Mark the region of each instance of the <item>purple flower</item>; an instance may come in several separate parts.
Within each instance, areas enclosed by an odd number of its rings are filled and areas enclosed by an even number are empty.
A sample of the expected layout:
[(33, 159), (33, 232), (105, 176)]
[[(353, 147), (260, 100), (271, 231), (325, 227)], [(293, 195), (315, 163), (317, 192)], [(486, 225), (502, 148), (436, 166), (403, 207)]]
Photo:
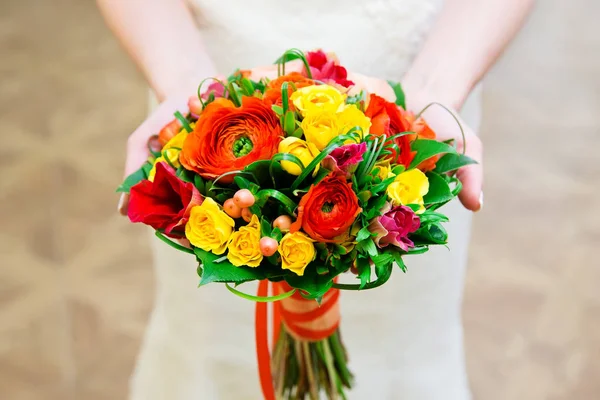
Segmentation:
[(345, 173), (347, 177), (355, 171), (357, 164), (363, 160), (363, 155), (366, 151), (367, 147), (365, 142), (358, 144), (350, 144), (339, 147), (333, 150), (330, 154), (326, 156), (322, 162), (322, 166), (332, 171), (341, 171)]
[(409, 234), (415, 232), (420, 226), (420, 221), (416, 214), (409, 207), (401, 205), (392, 208), (388, 202), (382, 210), (383, 214), (377, 218), (371, 221), (368, 228), (370, 232), (377, 234), (374, 240), (378, 247), (383, 248), (390, 244), (396, 246), (405, 251), (414, 246), (414, 244), (408, 237)]

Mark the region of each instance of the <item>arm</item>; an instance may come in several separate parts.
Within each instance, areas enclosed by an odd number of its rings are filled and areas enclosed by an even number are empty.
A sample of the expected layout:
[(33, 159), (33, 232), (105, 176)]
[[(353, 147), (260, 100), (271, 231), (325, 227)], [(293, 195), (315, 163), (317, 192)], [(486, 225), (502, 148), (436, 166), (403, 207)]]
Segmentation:
[(197, 86), (203, 78), (215, 75), (215, 69), (207, 54), (190, 11), (182, 0), (154, 0), (150, 1), (138, 0), (97, 0), (98, 5), (108, 25), (143, 74), (160, 101), (171, 95), (183, 95), (185, 99), (196, 91)]
[[(459, 111), (473, 88), (487, 72), (520, 28), (533, 5), (534, 0), (446, 0), (444, 7), (424, 46), (403, 79), (403, 87), (407, 93), (408, 107), (417, 112), (431, 102), (439, 102)], [(482, 157), (483, 149), (481, 141), (465, 123), (461, 121), (467, 142), (463, 143), (455, 123), (441, 107), (433, 107), (427, 110), (425, 118), (441, 140), (456, 138), (459, 149), (466, 146), (466, 154), (477, 161), (478, 165), (470, 165), (459, 170), (457, 174), (463, 185), (459, 198), (467, 210), (478, 211), (483, 205), (483, 176)]]
[(533, 5), (534, 0), (446, 0), (444, 7), (424, 46), (402, 81), (404, 86), (409, 93), (422, 93), (430, 100), (436, 100), (459, 110), (472, 89), (491, 67), (502, 52), (519, 30)]

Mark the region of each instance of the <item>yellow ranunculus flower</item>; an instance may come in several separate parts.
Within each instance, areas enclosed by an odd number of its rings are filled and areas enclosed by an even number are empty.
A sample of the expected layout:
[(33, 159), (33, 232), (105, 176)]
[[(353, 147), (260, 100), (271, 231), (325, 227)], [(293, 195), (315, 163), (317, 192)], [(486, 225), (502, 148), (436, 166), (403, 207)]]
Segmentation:
[(389, 159), (385, 159), (387, 160), (379, 161), (375, 164), (374, 169), (377, 168), (379, 169), (377, 176), (383, 181), (384, 180), (394, 176)]
[(346, 96), (333, 87), (328, 85), (311, 85), (299, 89), (292, 94), (291, 99), (296, 109), (304, 116), (309, 112), (314, 111), (327, 111), (333, 113), (341, 110), (345, 103)]
[(341, 129), (340, 134), (345, 134), (354, 127), (358, 127), (362, 129), (361, 137), (365, 136), (369, 133), (369, 129), (371, 125), (370, 118), (365, 115), (355, 104), (351, 104), (345, 106), (342, 111), (338, 114), (338, 118), (339, 124)]
[[(291, 154), (297, 157), (301, 160), (306, 168), (320, 153), (316, 146), (312, 143), (308, 143), (305, 141), (295, 137), (288, 137), (281, 141), (278, 148), (278, 152)], [(302, 171), (298, 165), (289, 161), (282, 161), (281, 164), (284, 170), (293, 175), (299, 176)], [(315, 173), (318, 169), (318, 165), (315, 171)]]
[(287, 233), (281, 240), (278, 247), (278, 251), (282, 258), (282, 269), (286, 269), (290, 270), (296, 274), (302, 276), (307, 265), (314, 260), (316, 254), (312, 239), (302, 232), (296, 232), (292, 233)]
[(398, 174), (393, 182), (387, 187), (387, 193), (394, 205), (402, 205), (417, 204), (421, 206), (421, 209), (416, 213), (422, 213), (425, 209), (423, 203), (423, 196), (426, 195), (429, 189), (429, 183), (425, 174), (417, 169), (412, 169)]
[(259, 243), (260, 241), (260, 224), (257, 215), (252, 215), (251, 220), (247, 225), (242, 227), (231, 235), (227, 246), (228, 250), (227, 259), (235, 266), (241, 266), (258, 267), (263, 259), (263, 255), (260, 249)]
[(224, 253), (228, 242), (233, 232), (235, 224), (234, 220), (221, 210), (220, 206), (211, 198), (206, 197), (200, 206), (194, 206), (191, 210), (190, 217), (186, 225), (185, 233), (187, 238), (191, 244), (205, 251), (210, 251), (215, 254), (219, 255)]
[[(188, 134), (188, 132), (183, 128), (179, 133), (168, 141), (163, 148), (161, 156), (160, 156), (155, 159), (153, 168), (149, 171), (148, 180), (153, 181), (156, 171), (156, 164), (159, 162), (167, 162), (166, 158), (168, 158), (169, 165), (171, 165), (177, 168), (180, 166), (179, 159), (179, 155), (181, 151), (184, 141)], [(194, 124), (191, 124), (192, 129)]]
[(314, 144), (319, 151), (323, 150), (329, 143), (333, 139), (340, 135), (340, 127), (338, 115), (335, 113), (325, 111), (313, 110), (315, 111), (308, 112), (301, 124), (307, 142)]

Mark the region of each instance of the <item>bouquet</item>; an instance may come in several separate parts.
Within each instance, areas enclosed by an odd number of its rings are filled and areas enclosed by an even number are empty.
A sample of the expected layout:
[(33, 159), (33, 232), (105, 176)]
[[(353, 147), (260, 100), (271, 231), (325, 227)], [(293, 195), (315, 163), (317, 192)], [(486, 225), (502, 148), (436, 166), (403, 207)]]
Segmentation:
[[(421, 115), (407, 112), (400, 84), (389, 82), (397, 96), (395, 104), (355, 86), (335, 57), (320, 50), (306, 53), (295, 49), (285, 52), (278, 61), (278, 78), (251, 80), (248, 71), (238, 70), (224, 80), (213, 79), (205, 91), (203, 81), (185, 113), (178, 113), (157, 135), (161, 150), (149, 146), (151, 156), (138, 171), (126, 178), (118, 190), (130, 193), (129, 219), (149, 225), (165, 243), (198, 259), (199, 286), (222, 282), (231, 293), (256, 302), (256, 336), (259, 374), (265, 399), (316, 399), (324, 392), (330, 399), (343, 398), (353, 379), (340, 332), (340, 290), (370, 290), (386, 283), (396, 267), (406, 273), (405, 255), (425, 253), (431, 245), (445, 245), (448, 236), (442, 224), (449, 219), (437, 209), (457, 196), (462, 186), (452, 172), (475, 161), (458, 152), (451, 141), (441, 143)], [(267, 303), (273, 303), (273, 347), (269, 350), (267, 326)], [(251, 281), (259, 281), (257, 296), (245, 292), (239, 285)], [(355, 284), (338, 282), (338, 276), (350, 271), (356, 278)], [(294, 59), (301, 70), (285, 74), (286, 65)]]

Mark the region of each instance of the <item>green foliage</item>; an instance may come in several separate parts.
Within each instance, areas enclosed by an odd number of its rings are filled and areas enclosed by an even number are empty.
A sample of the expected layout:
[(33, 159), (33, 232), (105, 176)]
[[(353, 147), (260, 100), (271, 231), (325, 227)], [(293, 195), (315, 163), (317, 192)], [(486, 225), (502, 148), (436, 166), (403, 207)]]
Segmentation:
[(394, 92), (396, 97), (396, 101), (395, 102), (396, 104), (404, 109), (406, 109), (406, 103), (405, 94), (402, 87), (400, 83), (389, 80), (388, 79), (388, 84), (390, 85)]
[(428, 193), (424, 197), (424, 204), (426, 205), (438, 203), (444, 203), (448, 201), (453, 199), (453, 196), (447, 181), (445, 178), (438, 174), (433, 172), (429, 172), (426, 174), (429, 181), (429, 189)]
[(361, 280), (360, 287), (362, 290), (367, 284), (370, 280), (371, 272), (371, 267), (369, 261), (369, 259), (361, 257), (356, 258), (356, 265), (358, 272), (358, 278)]
[(442, 156), (436, 163), (436, 167), (434, 171), (440, 174), (453, 171), (458, 169), (464, 166), (477, 163), (476, 161), (467, 156), (462, 154), (449, 153)]
[(434, 140), (426, 139), (417, 139), (412, 142), (411, 147), (412, 151), (417, 152), (414, 158), (409, 167), (409, 169), (415, 168), (417, 166), (422, 162), (436, 155), (446, 153), (452, 153), (456, 154), (456, 149), (448, 144)]
[(193, 129), (191, 127), (187, 119), (178, 111), (177, 110), (174, 114), (175, 118), (180, 122), (182, 126), (188, 133), (192, 132)]
[(317, 273), (316, 262), (309, 264), (305, 270), (303, 276), (299, 276), (293, 273), (286, 276), (285, 280), (291, 287), (299, 289), (303, 291), (302, 295), (308, 299), (315, 299), (324, 295), (333, 285), (332, 278), (328, 275), (320, 275)]
[(409, 237), (414, 241), (415, 246), (432, 245), (439, 245), (446, 244), (448, 236), (446, 231), (443, 227), (439, 222), (434, 222), (421, 227)]
[(193, 249), (201, 265), (203, 270), (199, 286), (214, 282), (241, 283), (254, 280), (259, 280), (264, 279), (264, 274), (261, 268), (237, 267), (232, 264), (223, 256), (216, 255), (198, 248)]
[(148, 161), (146, 161), (141, 168), (136, 171), (128, 176), (117, 189), (116, 192), (120, 192), (129, 193), (131, 188), (137, 184), (141, 181), (148, 178), (148, 175), (153, 166), (153, 164)]

